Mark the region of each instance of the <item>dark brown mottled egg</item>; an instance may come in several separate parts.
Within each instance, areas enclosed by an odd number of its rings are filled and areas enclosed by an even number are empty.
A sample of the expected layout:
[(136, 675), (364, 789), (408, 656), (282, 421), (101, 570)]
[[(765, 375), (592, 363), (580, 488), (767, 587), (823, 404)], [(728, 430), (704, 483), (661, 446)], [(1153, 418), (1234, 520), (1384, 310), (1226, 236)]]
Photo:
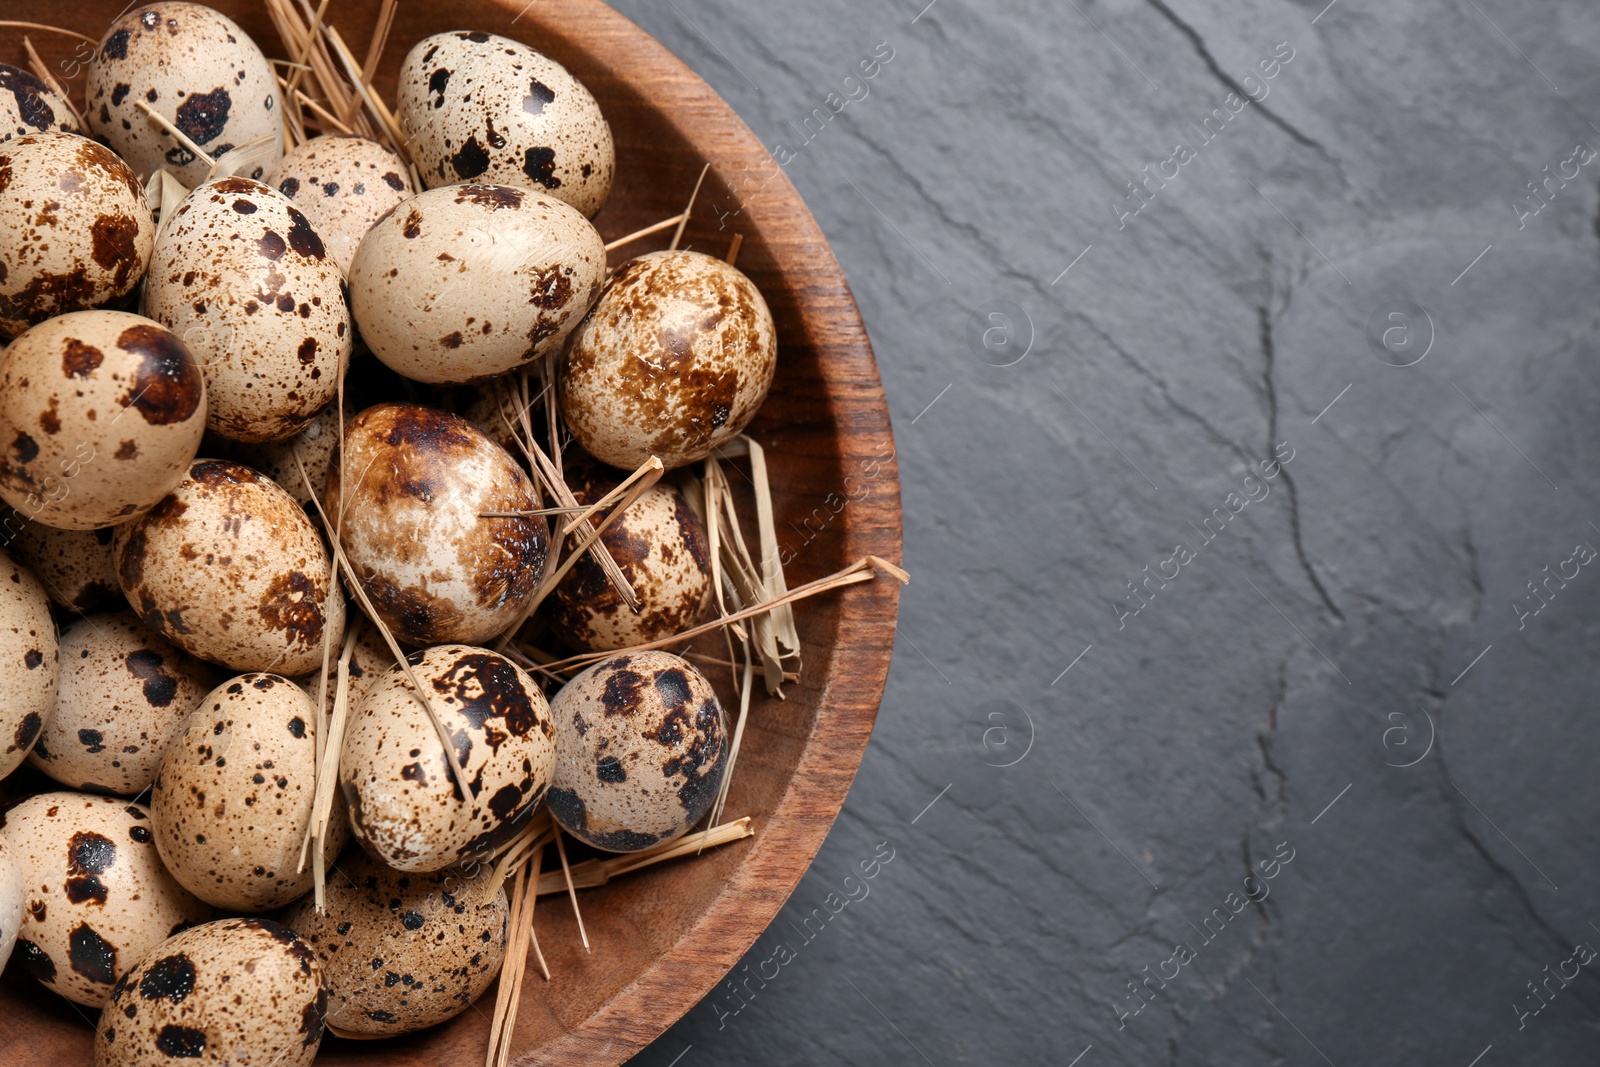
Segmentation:
[(66, 132), (29, 133), (0, 143), (0, 332), (9, 338), (56, 314), (94, 307), (126, 295), (138, 284), (150, 262), (155, 231), (152, 215), (138, 177), (116, 154), (88, 139)]
[[(166, 753), (152, 790), (150, 805), (157, 848), (172, 876), (202, 900), (233, 911), (263, 911), (285, 905), (313, 889), (314, 872), (311, 862), (297, 870), (313, 808), (317, 717), (313, 700), (295, 683), (279, 675), (256, 673), (229, 679), (204, 697)], [(334, 804), (326, 858), (330, 860), (349, 839), (341, 804)]]
[(57, 634), (46, 593), (34, 575), (0, 550), (0, 779), (19, 767), (34, 746), (52, 712), (56, 697), (59, 666)]
[(362, 237), (375, 222), (414, 193), (405, 163), (384, 145), (356, 136), (324, 135), (305, 142), (281, 157), (267, 172), (262, 180), (288, 197), (304, 212), (342, 272), (347, 272)]
[[(558, 583), (546, 610), (554, 627), (573, 647), (586, 651), (610, 651), (661, 640), (696, 625), (707, 605), (711, 590), (708, 542), (704, 526), (679, 489), (660, 483), (645, 493), (602, 533), (601, 540), (639, 598), (642, 608), (636, 613), (626, 605), (591, 554), (586, 552)], [(617, 486), (615, 480), (590, 476), (577, 479), (573, 490), (581, 504), (590, 504)]]
[(118, 528), (115, 550), (119, 581), (125, 596), (144, 624), (192, 654), (239, 671), (274, 671), (293, 676), (321, 668), (325, 629), (337, 649), (345, 623), (344, 601), (332, 587), (332, 565), (325, 543), (294, 498), (268, 478), (243, 465), (223, 460), (201, 459), (192, 464), (185, 479), (145, 516)]
[(8, 64), (0, 63), (0, 143), (29, 133), (49, 131), (79, 133), (79, 125), (66, 101), (31, 72)]
[(95, 1067), (165, 1067), (191, 1059), (210, 1064), (310, 1067), (322, 1039), (327, 998), (319, 961), (306, 944), (288, 927), (266, 919), (228, 918), (194, 927), (161, 943), (116, 983), (97, 1023), (95, 1038)]
[(661, 251), (629, 261), (613, 272), (593, 310), (576, 330), (563, 361), (559, 381), (562, 411), (579, 443), (598, 460), (632, 471), (653, 453), (671, 469), (701, 459), (744, 429), (766, 398), (776, 370), (777, 345), (773, 320), (765, 300), (747, 276), (719, 259), (690, 251)]
[(468, 184), (429, 190), (405, 202), (373, 226), (362, 240), (348, 274), (351, 307), (364, 339), (376, 357), (397, 373), (420, 382), (461, 384), (489, 378), (526, 365), (561, 345), (597, 296), (604, 277), (606, 256), (603, 239), (583, 215), (562, 201), (539, 191), (496, 185)]
[(106, 1003), (118, 978), (166, 938), (210, 917), (210, 909), (182, 888), (165, 869), (155, 848), (148, 810), (127, 800), (72, 792), (47, 792), (30, 797), (5, 813), (0, 834), (22, 867), (27, 905), (15, 951), (25, 970), (50, 989), (78, 1003), (98, 1007)]
[(188, 716), (214, 684), (213, 670), (145, 628), (131, 612), (87, 616), (68, 627), (61, 637), (61, 672), (54, 709), (30, 757), (30, 762), (69, 788), (131, 796), (141, 793), (154, 779), (166, 751)]
[(710, 682), (688, 662), (668, 652), (654, 651), (615, 656), (577, 675), (558, 692), (550, 707), (557, 729), (557, 768), (547, 801), (551, 813), (569, 833), (596, 847), (617, 852), (637, 851), (683, 835), (706, 814), (718, 793), (725, 766), (725, 718)]
[(340, 776), (354, 835), (370, 853), (400, 871), (434, 871), (472, 859), (482, 859), (525, 827), (548, 787), (556, 753), (550, 710), (539, 687), (522, 669), (496, 653), (461, 645), (440, 645), (407, 657), (430, 706), (456, 742), (457, 757), (467, 777), (469, 799), (455, 782), (437, 730), (411, 689), (405, 673), (396, 666), (373, 686), (351, 718), (341, 753)]
[(7, 546), (39, 579), (51, 600), (67, 610), (81, 614), (90, 614), (114, 609), (124, 604), (116, 576), (112, 550), (114, 531), (110, 526), (91, 530), (63, 530), (33, 521), (21, 527)]
[(200, 367), (182, 341), (162, 324), (122, 311), (95, 310), (70, 313), (41, 323), (15, 339), (0, 359), (0, 498), (33, 521), (68, 529), (89, 530), (124, 523), (150, 509), (180, 481), (199, 448), (207, 417), (207, 392)]
[(131, 7), (113, 22), (87, 65), (87, 120), (94, 134), (103, 138), (137, 170), (141, 179), (163, 168), (191, 189), (206, 179), (209, 167), (139, 106), (141, 102), (158, 112), (213, 159), (259, 138), (271, 138), (270, 145), (282, 143), (282, 114), (274, 74), (262, 52), (244, 30), (226, 16), (204, 5), (172, 1)]
[(207, 427), (226, 438), (243, 441), (274, 441), (293, 436), (333, 399), (352, 350), (353, 337), (339, 269), (306, 216), (289, 199), (266, 185), (239, 176), (203, 184), (183, 200), (156, 240), (144, 296), (147, 313), (182, 336), (204, 365), (209, 406)]
[(548, 547), (548, 527), (543, 516), (483, 518), (484, 513), (534, 510), (542, 505), (530, 479), (508, 454), (474, 426), (455, 415), (416, 404), (390, 403), (368, 408), (345, 426), (344, 459), (330, 467), (324, 509), (340, 528), (341, 542), (350, 566), (380, 617), (398, 640), (415, 645), (483, 641), (511, 627), (529, 601), (542, 574)]
[(492, 868), (487, 862), (425, 874), (397, 872), (354, 849), (339, 859), (326, 885), (326, 911), (319, 913), (309, 898), (291, 907), (283, 918), (317, 953), (328, 993), (327, 1023), (341, 1031), (377, 1036), (405, 1033), (438, 1024), (464, 1011), (485, 991), (500, 969), (506, 949), (509, 909), (504, 888), (484, 900)]
[(485, 32), (439, 33), (419, 41), (406, 56), (398, 76), (397, 115), (424, 182), (432, 187), (470, 181), (537, 188), (570, 204), (585, 216), (593, 216), (607, 199), (614, 173), (615, 157), (611, 130), (592, 94), (560, 64), (518, 41)]

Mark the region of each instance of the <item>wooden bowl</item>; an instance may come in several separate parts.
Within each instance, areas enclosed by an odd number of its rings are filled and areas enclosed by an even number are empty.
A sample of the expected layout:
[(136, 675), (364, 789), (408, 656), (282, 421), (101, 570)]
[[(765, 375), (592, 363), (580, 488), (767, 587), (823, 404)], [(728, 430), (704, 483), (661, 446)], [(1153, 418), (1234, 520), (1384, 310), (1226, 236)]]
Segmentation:
[[(713, 90), (641, 28), (594, 0), (482, 0), (442, 3), (402, 0), (377, 82), (385, 99), (393, 102), (395, 73), (409, 45), (432, 32), (480, 29), (524, 40), (567, 66), (597, 96), (615, 134), (618, 162), (615, 188), (595, 223), (609, 240), (680, 212), (704, 162), (712, 164), (684, 242), (721, 256), (736, 233), (744, 236), (738, 264), (764, 292), (776, 319), (781, 347), (775, 389), (749, 432), (768, 449), (782, 549), (791, 586), (823, 576), (868, 553), (898, 561), (901, 529), (898, 478), (887, 408), (868, 339), (839, 265), (798, 194), (756, 137)], [(803, 602), (796, 612), (805, 651), (803, 675), (782, 700), (755, 698), (725, 816), (752, 815), (757, 836), (719, 851), (630, 875), (580, 896), (593, 955), (582, 950), (569, 906), (547, 896), (538, 908), (540, 941), (554, 978), (546, 983), (531, 969), (519, 1001), (514, 1063), (617, 1064), (650, 1042), (713, 988), (771, 921), (816, 854), (847, 793), (871, 731), (892, 651), (899, 587), (887, 578)], [(93, 1014), (47, 992), (12, 965), (0, 986), (0, 1062), (12, 1067), (59, 1067), (90, 1062)], [(325, 1039), (322, 1062), (471, 1065), (485, 1058), (493, 989), (447, 1025), (374, 1043)], [(126, 0), (68, 0), (28, 15), (98, 39)], [(330, 19), (358, 53), (364, 53), (378, 0), (335, 0)], [(273, 57), (287, 54), (263, 9), (249, 0), (216, 0)], [(73, 71), (74, 38), (33, 32), (30, 37), (54, 70)], [(0, 28), (0, 61), (25, 64), (20, 30)], [(671, 234), (630, 247), (627, 255), (663, 247)]]

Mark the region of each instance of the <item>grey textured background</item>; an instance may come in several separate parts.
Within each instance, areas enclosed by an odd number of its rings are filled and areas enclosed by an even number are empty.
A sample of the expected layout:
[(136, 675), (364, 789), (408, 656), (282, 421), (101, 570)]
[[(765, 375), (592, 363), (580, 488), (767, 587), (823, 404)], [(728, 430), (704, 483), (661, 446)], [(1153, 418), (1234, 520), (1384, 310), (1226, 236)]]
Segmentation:
[[(872, 334), (897, 430), (910, 571), (894, 666), (873, 741), (840, 821), (793, 899), (747, 960), (741, 1000), (723, 987), (638, 1059), (644, 1065), (870, 1063), (1593, 1064), (1600, 1049), (1600, 960), (1536, 1002), (1527, 984), (1566, 970), (1579, 943), (1600, 944), (1594, 641), (1600, 630), (1600, 577), (1574, 546), (1600, 542), (1596, 468), (1597, 160), (1572, 163), (1578, 144), (1600, 144), (1600, 10), (1592, 3), (1489, 0), (936, 0), (767, 2), (620, 0), (619, 6), (695, 67), (776, 151), (882, 41), (894, 57), (786, 166), (843, 262)], [(1117, 203), (1182, 142), (1196, 154), (1120, 227)], [(1196, 554), (1134, 617), (1128, 582), (1154, 572), (1182, 541)], [(1249, 892), (1270, 894), (1234, 915), (1227, 898), (1276, 851), (1294, 858)], [(1257, 96), (1205, 144), (1199, 125), (1239, 88)], [(1137, 1002), (1128, 985), (1164, 969), (1181, 941), (1194, 958)], [(832, 893), (858, 897), (808, 938), (800, 923)], [(1294, 456), (1272, 481), (1244, 481), (1281, 441)], [(1535, 617), (1527, 583), (1573, 567)], [(1214, 507), (1238, 512), (1208, 544), (1195, 529)], [(895, 852), (870, 881), (850, 881), (881, 841)], [(1517, 201), (1547, 176), (1547, 207), (1519, 218)], [(1293, 57), (1264, 81), (1257, 63), (1286, 44)]]

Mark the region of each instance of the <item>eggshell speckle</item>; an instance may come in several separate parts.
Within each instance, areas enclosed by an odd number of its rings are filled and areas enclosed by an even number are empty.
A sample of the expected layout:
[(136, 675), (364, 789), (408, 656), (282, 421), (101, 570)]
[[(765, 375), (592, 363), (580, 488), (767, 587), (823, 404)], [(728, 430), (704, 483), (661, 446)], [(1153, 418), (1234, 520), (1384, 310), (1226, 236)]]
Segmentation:
[(508, 454), (474, 426), (455, 415), (414, 404), (383, 404), (367, 409), (345, 426), (344, 459), (330, 468), (325, 508), (330, 516), (342, 514), (339, 534), (348, 561), (376, 611), (398, 640), (419, 646), (447, 642), (481, 642), (511, 626), (529, 601), (542, 574), (548, 547), (548, 528), (543, 516), (482, 518), (485, 512), (534, 510), (542, 506), (530, 479)]
[(139, 794), (152, 782), (171, 741), (214, 682), (212, 670), (143, 627), (131, 612), (84, 617), (65, 630), (60, 643), (62, 666), (55, 707), (30, 757), (30, 762), (69, 788), (126, 795)]
[(182, 201), (156, 241), (144, 294), (147, 313), (182, 336), (204, 365), (209, 406), (207, 427), (222, 436), (241, 441), (277, 441), (295, 434), (334, 398), (354, 342), (342, 289), (342, 274), (304, 213), (278, 191), (247, 178), (229, 177), (200, 186)]
[(95, 1037), (95, 1067), (151, 1067), (194, 1058), (216, 1064), (254, 1065), (258, 1067), (310, 1067), (324, 1034), (326, 1001), (320, 964), (307, 945), (286, 926), (264, 919), (230, 918), (198, 926), (160, 943), (117, 983), (99, 1019)]
[(717, 794), (725, 766), (725, 718), (710, 682), (688, 662), (667, 652), (653, 651), (616, 656), (583, 672), (562, 688), (552, 702), (551, 712), (557, 727), (557, 767), (547, 802), (551, 812), (566, 830), (597, 848), (620, 852), (640, 850), (684, 834), (708, 811)]
[(429, 190), (403, 203), (367, 231), (348, 272), (351, 307), (365, 342), (383, 363), (405, 377), (428, 383), (467, 383), (503, 374), (560, 347), (599, 293), (605, 272), (605, 243), (587, 219), (564, 202), (537, 191), (506, 186), (468, 184)]
[(279, 159), (262, 180), (290, 199), (304, 212), (342, 272), (347, 272), (360, 241), (370, 227), (396, 205), (413, 195), (407, 167), (391, 150), (376, 142), (354, 136), (324, 135), (305, 142)]
[(91, 530), (63, 530), (32, 521), (18, 531), (10, 545), (16, 556), (39, 578), (51, 600), (69, 611), (84, 615), (111, 610), (122, 605), (123, 600), (116, 576), (112, 550), (114, 530), (108, 527)]
[(509, 908), (503, 887), (484, 901), (492, 866), (479, 863), (471, 874), (455, 867), (425, 875), (396, 872), (355, 850), (340, 858), (326, 885), (326, 912), (318, 914), (310, 899), (298, 903), (283, 918), (310, 944), (320, 959), (328, 992), (328, 1023), (343, 1031), (375, 1035), (404, 1033), (434, 1025), (465, 1011), (500, 971), (506, 947)]
[(272, 670), (294, 675), (321, 668), (325, 626), (335, 647), (342, 637), (345, 615), (343, 598), (332, 589), (330, 558), (322, 540), (294, 498), (264, 476), (238, 463), (208, 459), (195, 461), (184, 480), (147, 515), (118, 529), (115, 551), (121, 588), (145, 625), (191, 653), (239, 671)]
[(64, 528), (86, 530), (123, 523), (149, 509), (178, 483), (199, 448), (208, 412), (202, 371), (182, 341), (162, 324), (126, 312), (97, 310), (62, 315), (30, 329), (11, 344), (0, 361), (0, 498), (35, 521)]
[(5, 813), (0, 833), (22, 868), (28, 901), (16, 950), (25, 970), (51, 989), (79, 1003), (97, 1007), (106, 1002), (118, 977), (167, 937), (209, 917), (209, 909), (180, 886), (165, 869), (156, 851), (147, 808), (121, 799), (68, 792), (36, 794)]
[(204, 5), (173, 1), (131, 8), (111, 24), (87, 66), (88, 123), (95, 134), (106, 139), (144, 178), (158, 169), (166, 169), (190, 189), (205, 180), (209, 167), (139, 106), (142, 102), (158, 112), (214, 159), (259, 138), (271, 138), (270, 144), (282, 144), (282, 119), (273, 72), (255, 42), (230, 18)]
[(89, 308), (126, 295), (140, 281), (151, 258), (154, 224), (141, 184), (131, 169), (109, 149), (72, 133), (32, 133), (0, 143), (0, 333), (12, 338), (31, 324), (68, 311)]
[(481, 859), (526, 826), (548, 786), (555, 759), (554, 731), (548, 706), (537, 684), (519, 667), (496, 653), (461, 645), (441, 645), (407, 658), (431, 707), (456, 742), (457, 757), (468, 780), (470, 800), (454, 781), (438, 733), (398, 667), (379, 679), (352, 716), (342, 750), (340, 776), (355, 837), (371, 853), (401, 871), (433, 871), (473, 858)]
[(0, 142), (31, 133), (52, 130), (71, 133), (79, 132), (78, 123), (66, 101), (31, 72), (8, 64), (0, 63)]
[(654, 453), (670, 468), (697, 461), (742, 431), (765, 400), (775, 374), (777, 347), (772, 315), (759, 291), (743, 273), (722, 261), (696, 252), (663, 250), (629, 261), (614, 272), (592, 311), (575, 332), (561, 369), (559, 382), (563, 413), (583, 449), (604, 462), (630, 471)]
[(32, 574), (0, 550), (0, 779), (16, 769), (32, 749), (54, 708), (59, 670), (58, 641), (48, 599), (40, 583)]

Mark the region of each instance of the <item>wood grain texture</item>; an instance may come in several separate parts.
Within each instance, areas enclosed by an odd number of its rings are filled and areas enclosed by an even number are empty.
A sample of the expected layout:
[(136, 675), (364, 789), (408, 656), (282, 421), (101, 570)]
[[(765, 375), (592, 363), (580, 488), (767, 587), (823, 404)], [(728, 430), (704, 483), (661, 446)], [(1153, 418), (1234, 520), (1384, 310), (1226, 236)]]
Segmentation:
[[(617, 184), (595, 223), (609, 240), (680, 211), (703, 162), (713, 165), (684, 243), (721, 256), (736, 232), (744, 237), (739, 263), (767, 296), (781, 340), (774, 392), (750, 431), (769, 450), (782, 548), (792, 584), (822, 576), (867, 553), (900, 559), (899, 485), (889, 418), (873, 356), (853, 298), (826, 241), (787, 178), (752, 133), (707, 85), (637, 26), (595, 0), (538, 0), (519, 15), (524, 0), (468, 0), (450, 5), (404, 0), (379, 74), (379, 90), (392, 101), (394, 74), (409, 44), (430, 33), (458, 29), (484, 30), (518, 38), (562, 61), (593, 91), (613, 127), (618, 151)], [(709, 855), (632, 875), (581, 896), (594, 953), (585, 956), (564, 900), (544, 898), (536, 926), (554, 977), (549, 983), (530, 973), (520, 1000), (514, 1059), (517, 1064), (619, 1064), (662, 1032), (714, 986), (772, 920), (817, 852), (845, 797), (870, 735), (892, 651), (899, 587), (886, 579), (806, 602), (796, 612), (807, 655), (802, 678), (784, 701), (756, 698), (726, 816), (753, 815), (758, 836)], [(14, 1067), (57, 1067), (89, 1060), (92, 1014), (42, 991), (12, 966), (0, 986), (0, 1061)], [(482, 1063), (493, 989), (473, 1009), (434, 1030), (376, 1043), (326, 1039), (320, 1061), (395, 1064)], [(68, 1), (47, 16), (54, 23), (96, 38), (123, 6), (116, 0)], [(376, 0), (335, 0), (331, 19), (360, 53), (377, 9)], [(246, 0), (216, 3), (253, 34), (270, 56), (285, 54), (263, 12)], [(76, 44), (70, 38), (34, 35), (48, 63), (68, 61)], [(23, 62), (18, 31), (0, 30), (0, 60)], [(664, 234), (631, 247), (613, 260), (666, 245)]]

